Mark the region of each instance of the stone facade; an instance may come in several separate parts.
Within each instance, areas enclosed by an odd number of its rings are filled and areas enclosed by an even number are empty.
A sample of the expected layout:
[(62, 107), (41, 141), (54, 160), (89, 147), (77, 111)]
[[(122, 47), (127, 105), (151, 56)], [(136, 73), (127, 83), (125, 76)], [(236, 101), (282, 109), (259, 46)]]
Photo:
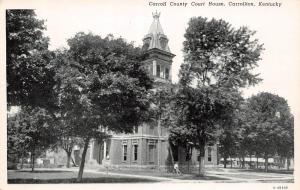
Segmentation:
[[(197, 168), (199, 163), (198, 164), (199, 150), (194, 149), (187, 151), (185, 147), (178, 145), (173, 145), (169, 142), (167, 129), (161, 128), (154, 124), (145, 124), (138, 127), (137, 131), (133, 134), (120, 134), (116, 135), (101, 144), (96, 141), (92, 142), (88, 151), (87, 158), (87, 163), (92, 163), (91, 160), (96, 160), (98, 164), (100, 164), (111, 167), (120, 168), (160, 169), (168, 171), (172, 171), (174, 162), (178, 162), (181, 170), (186, 171)], [(217, 166), (217, 147), (215, 143), (212, 146), (208, 146), (205, 151), (205, 165), (211, 167)], [(187, 154), (191, 154), (191, 159), (187, 159)]]

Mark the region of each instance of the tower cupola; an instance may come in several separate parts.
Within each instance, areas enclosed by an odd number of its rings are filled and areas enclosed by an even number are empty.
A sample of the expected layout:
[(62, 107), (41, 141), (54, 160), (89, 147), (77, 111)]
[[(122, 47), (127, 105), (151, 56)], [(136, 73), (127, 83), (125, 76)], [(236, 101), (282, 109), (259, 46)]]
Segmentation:
[(143, 47), (144, 50), (147, 50), (156, 48), (170, 53), (170, 50), (168, 44), (168, 39), (166, 35), (164, 33), (159, 20), (160, 14), (161, 13), (156, 12), (151, 14), (153, 15), (153, 21), (150, 27), (148, 32), (143, 39), (144, 44)]
[(156, 12), (152, 13), (153, 19), (152, 23), (147, 34), (144, 36), (143, 41), (143, 48), (142, 46), (143, 51), (147, 54), (147, 59), (144, 61), (149, 71), (150, 75), (154, 78), (156, 82), (170, 83), (171, 81), (171, 73), (172, 59), (175, 55), (171, 53), (168, 43), (168, 41), (169, 41), (167, 37), (164, 33), (161, 25), (159, 19), (161, 14), (156, 11)]

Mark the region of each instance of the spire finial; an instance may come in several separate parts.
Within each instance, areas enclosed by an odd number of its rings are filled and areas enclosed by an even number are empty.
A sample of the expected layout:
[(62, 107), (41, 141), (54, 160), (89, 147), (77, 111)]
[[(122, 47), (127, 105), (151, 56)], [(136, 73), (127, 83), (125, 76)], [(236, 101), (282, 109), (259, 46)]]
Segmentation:
[(160, 15), (160, 11), (159, 13), (157, 10), (153, 13), (152, 14), (154, 19), (159, 19)]

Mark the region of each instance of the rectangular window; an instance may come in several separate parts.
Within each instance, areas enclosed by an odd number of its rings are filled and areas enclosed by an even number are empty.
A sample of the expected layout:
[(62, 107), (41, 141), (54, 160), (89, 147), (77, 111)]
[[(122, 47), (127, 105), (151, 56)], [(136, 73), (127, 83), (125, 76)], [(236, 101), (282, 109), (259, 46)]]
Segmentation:
[(156, 76), (159, 77), (160, 77), (160, 69), (161, 71), (160, 65), (156, 65)]
[(106, 157), (109, 158), (110, 142), (110, 140), (107, 140), (106, 143), (106, 151), (105, 149), (106, 153)]
[(200, 159), (200, 152), (201, 151), (197, 150), (197, 160), (199, 163)]
[(168, 79), (169, 79), (169, 68), (166, 68), (165, 71), (165, 78)]
[(74, 150), (74, 157), (76, 165), (80, 165), (81, 159), (80, 150)]
[(134, 126), (133, 133), (134, 131), (134, 134), (138, 133), (138, 126)]
[(127, 159), (127, 145), (123, 145), (123, 161), (126, 161)]
[(149, 162), (154, 163), (154, 158), (155, 154), (154, 156), (155, 150), (155, 145), (154, 144), (150, 144), (149, 147)]
[(152, 135), (154, 134), (154, 127), (151, 123), (149, 129), (149, 134)]
[(186, 159), (184, 160), (189, 161), (191, 158), (192, 152), (192, 148), (188, 147), (187, 149), (186, 147)]
[(208, 161), (211, 162), (212, 160), (212, 148), (210, 147), (208, 147)]
[(134, 161), (137, 161), (138, 157), (138, 145), (134, 145)]

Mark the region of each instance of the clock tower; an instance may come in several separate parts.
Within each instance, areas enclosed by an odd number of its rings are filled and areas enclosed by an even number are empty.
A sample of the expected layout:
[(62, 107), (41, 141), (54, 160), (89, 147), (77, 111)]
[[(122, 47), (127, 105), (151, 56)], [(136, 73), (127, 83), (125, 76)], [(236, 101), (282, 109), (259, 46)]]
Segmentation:
[(171, 83), (171, 72), (172, 60), (175, 55), (171, 53), (168, 44), (168, 38), (164, 33), (161, 26), (159, 19), (160, 13), (156, 12), (152, 13), (153, 17), (153, 21), (148, 32), (143, 39), (143, 46), (142, 48), (146, 55), (146, 59), (144, 63), (151, 77), (153, 77), (156, 84), (166, 84)]

